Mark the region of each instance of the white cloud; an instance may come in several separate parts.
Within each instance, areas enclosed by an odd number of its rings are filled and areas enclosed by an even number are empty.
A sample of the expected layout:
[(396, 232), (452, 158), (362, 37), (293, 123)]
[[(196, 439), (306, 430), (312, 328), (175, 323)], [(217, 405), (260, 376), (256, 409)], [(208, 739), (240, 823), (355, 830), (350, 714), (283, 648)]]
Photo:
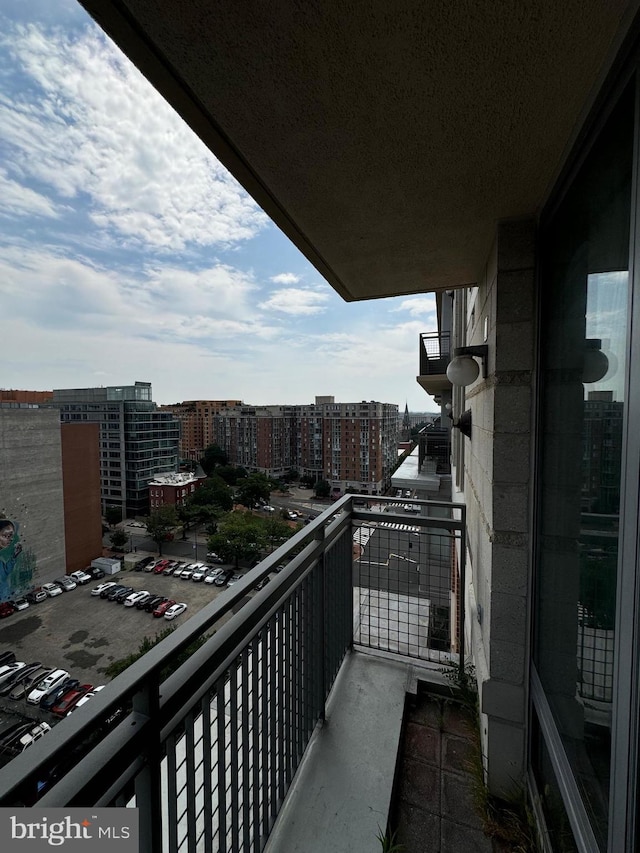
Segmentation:
[(325, 304), (329, 299), (329, 294), (317, 291), (294, 288), (289, 288), (275, 291), (266, 302), (262, 303), (259, 307), (292, 315), (312, 315), (322, 313), (327, 309)]
[(300, 280), (300, 276), (293, 273), (283, 273), (270, 277), (270, 281), (271, 281), (277, 284), (281, 284), (285, 285), (290, 284), (297, 284)]
[(422, 316), (426, 314), (433, 314), (437, 308), (434, 295), (426, 295), (424, 296), (417, 296), (403, 299), (397, 307), (390, 309), (395, 312), (407, 311), (411, 316)]
[(59, 215), (56, 209), (49, 199), (13, 180), (9, 179), (5, 170), (0, 168), (0, 215), (12, 217), (19, 216), (36, 216), (55, 217)]
[(0, 138), (13, 156), (8, 158), (23, 179), (35, 179), (65, 198), (89, 197), (93, 221), (120, 234), (126, 240), (164, 250), (182, 250), (188, 246), (228, 245), (253, 237), (269, 220), (154, 89), (102, 34), (87, 28), (72, 38), (57, 30), (45, 31), (33, 26), (15, 28), (1, 42), (36, 85), (25, 97), (8, 92), (0, 98)]

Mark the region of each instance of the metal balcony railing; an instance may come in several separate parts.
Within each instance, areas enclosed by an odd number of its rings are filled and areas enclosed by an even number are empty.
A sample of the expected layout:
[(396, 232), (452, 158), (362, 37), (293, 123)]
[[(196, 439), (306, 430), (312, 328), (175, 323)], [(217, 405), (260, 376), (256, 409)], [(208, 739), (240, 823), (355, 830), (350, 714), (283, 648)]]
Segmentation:
[(450, 361), (450, 336), (449, 332), (430, 332), (420, 334), (420, 376), (437, 375), (441, 375), (446, 373), (446, 369)]
[[(139, 810), (141, 852), (150, 853), (188, 851), (261, 851), (265, 844), (316, 724), (323, 718), (326, 700), (346, 653), (351, 646), (441, 663), (457, 662), (464, 630), (460, 590), (464, 588), (464, 506), (443, 503), (411, 501), (403, 506), (392, 500), (347, 495), (265, 560), (229, 590), (197, 613), (118, 677), (80, 711), (60, 723), (47, 736), (0, 770), (0, 806), (136, 806)], [(252, 593), (257, 582), (288, 558), (291, 562), (259, 592)]]

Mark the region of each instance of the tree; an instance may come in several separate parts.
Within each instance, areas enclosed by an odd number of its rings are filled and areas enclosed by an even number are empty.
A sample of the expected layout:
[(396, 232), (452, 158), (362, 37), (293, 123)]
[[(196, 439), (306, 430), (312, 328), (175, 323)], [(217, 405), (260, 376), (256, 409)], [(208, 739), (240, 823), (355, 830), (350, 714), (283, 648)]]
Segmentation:
[(215, 469), (215, 475), (223, 480), (230, 486), (235, 486), (239, 480), (248, 477), (248, 472), (242, 466), (225, 465), (227, 466), (222, 466)]
[(150, 537), (158, 546), (159, 555), (162, 556), (162, 542), (166, 541), (169, 535), (179, 523), (178, 515), (174, 506), (168, 505), (159, 508), (146, 519), (146, 523), (147, 531)]
[(128, 537), (125, 531), (121, 529), (116, 529), (110, 534), (109, 538), (114, 549), (115, 550), (122, 550), (127, 542), (128, 541)]
[(275, 547), (281, 544), (292, 536), (297, 531), (284, 521), (276, 517), (269, 517), (262, 520), (265, 537), (269, 544), (270, 551), (274, 551)]
[(233, 504), (233, 498), (231, 490), (227, 484), (218, 476), (211, 476), (194, 492), (189, 501), (189, 506), (193, 507), (214, 506), (225, 512), (231, 511)]
[(259, 556), (261, 550), (265, 544), (265, 537), (263, 525), (263, 520), (244, 512), (233, 512), (225, 516), (218, 526), (218, 532), (208, 539), (208, 548), (221, 556), (227, 562), (233, 562), (237, 569), (240, 559), (251, 559)]
[(209, 475), (219, 466), (224, 466), (228, 465), (228, 458), (226, 452), (216, 444), (212, 444), (206, 448), (200, 461), (201, 466), (207, 475)]
[(315, 493), (316, 497), (321, 498), (325, 498), (329, 497), (331, 489), (328, 481), (324, 479), (316, 481), (314, 488)]
[(261, 473), (254, 473), (239, 482), (236, 494), (237, 501), (244, 506), (251, 509), (259, 505), (261, 501), (268, 503), (271, 491), (271, 480), (265, 475)]
[(122, 509), (118, 506), (110, 505), (105, 508), (105, 519), (107, 523), (111, 527), (112, 527), (119, 523), (122, 519)]

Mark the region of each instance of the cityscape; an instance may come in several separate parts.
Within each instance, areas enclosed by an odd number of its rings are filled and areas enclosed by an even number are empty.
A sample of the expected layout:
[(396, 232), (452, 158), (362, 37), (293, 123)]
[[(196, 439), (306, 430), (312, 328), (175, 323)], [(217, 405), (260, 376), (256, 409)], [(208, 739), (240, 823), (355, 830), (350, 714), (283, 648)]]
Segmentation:
[(424, 852), (635, 853), (640, 847), (640, 498), (638, 252), (640, 141), (640, 0), (503, 5), (481, 0), (473, 4), (291, 4), (66, 0), (0, 1), (0, 285), (4, 309), (0, 425), (0, 846), (9, 851), (37, 826), (50, 845), (93, 837), (142, 853)]

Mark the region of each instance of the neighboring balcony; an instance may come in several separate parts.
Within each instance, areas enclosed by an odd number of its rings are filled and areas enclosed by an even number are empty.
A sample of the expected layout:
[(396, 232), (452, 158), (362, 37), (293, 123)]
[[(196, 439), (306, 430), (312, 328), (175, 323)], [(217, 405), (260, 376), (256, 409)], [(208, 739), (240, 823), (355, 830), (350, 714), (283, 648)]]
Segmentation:
[[(330, 692), (334, 709), (342, 694), (332, 688), (341, 671), (353, 672), (353, 661), (373, 661), (380, 668), (403, 664), (409, 671), (435, 675), (444, 666), (458, 666), (465, 621), (460, 591), (464, 589), (465, 517), (463, 505), (412, 500), (409, 505), (390, 499), (347, 495), (246, 575), (243, 579), (201, 610), (117, 678), (79, 712), (64, 720), (45, 738), (0, 770), (0, 806), (134, 806), (139, 808), (141, 852), (249, 851), (293, 849), (280, 829), (269, 841), (283, 806), (295, 813), (295, 825), (303, 831), (311, 814), (303, 796), (286, 800), (309, 742), (314, 738), (316, 754), (327, 742), (318, 737)], [(395, 758), (383, 765), (382, 747), (370, 738), (369, 746), (384, 782), (391, 791)], [(371, 840), (386, 818), (368, 804)], [(367, 678), (358, 676), (355, 689), (367, 708)], [(332, 849), (326, 837), (294, 849)], [(383, 718), (373, 721), (385, 732), (391, 722)], [(257, 592), (256, 584), (269, 574), (272, 580)], [(361, 774), (362, 786), (368, 785), (375, 773)]]
[(450, 360), (450, 336), (448, 332), (430, 332), (420, 334), (420, 373), (417, 380), (426, 393), (433, 396), (438, 403), (444, 390), (451, 389), (451, 384), (446, 375), (446, 370)]

